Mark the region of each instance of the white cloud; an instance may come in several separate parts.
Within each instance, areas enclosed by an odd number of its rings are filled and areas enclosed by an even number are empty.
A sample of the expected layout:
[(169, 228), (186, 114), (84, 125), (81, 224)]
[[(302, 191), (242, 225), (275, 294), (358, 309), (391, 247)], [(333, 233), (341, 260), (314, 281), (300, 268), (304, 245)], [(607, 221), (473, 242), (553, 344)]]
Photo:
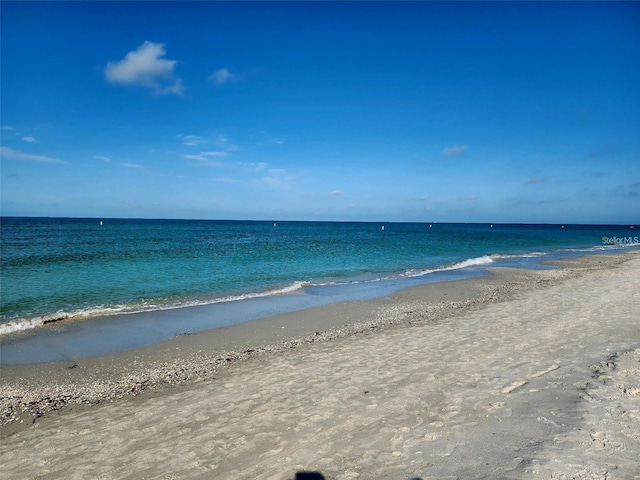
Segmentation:
[(329, 193), (330, 196), (339, 196), (344, 194), (344, 192), (343, 191), (338, 189), (339, 190), (334, 190), (330, 192)]
[(35, 137), (31, 136), (26, 136), (22, 138), (22, 140), (28, 143), (35, 143), (36, 141)]
[(446, 156), (452, 156), (459, 155), (467, 151), (468, 149), (468, 145), (455, 145), (451, 147), (444, 148), (441, 153)]
[(93, 158), (104, 161), (105, 162), (111, 162), (111, 159), (109, 157), (101, 156), (94, 156)]
[(209, 76), (209, 80), (213, 82), (216, 85), (221, 85), (235, 78), (235, 76), (229, 72), (228, 68), (222, 68)]
[(16, 129), (12, 126), (6, 125), (4, 127), (3, 125), (0, 129), (3, 130), (12, 131)]
[(174, 70), (177, 61), (164, 58), (166, 52), (163, 44), (146, 41), (134, 51), (129, 52), (121, 61), (108, 62), (105, 71), (106, 80), (113, 84), (132, 85), (153, 89), (156, 94), (172, 94), (182, 95), (184, 91), (182, 80), (175, 75)]
[(0, 155), (10, 159), (27, 161), (44, 163), (63, 164), (67, 164), (68, 162), (54, 158), (38, 155), (29, 154), (17, 151), (10, 148), (2, 146), (0, 149)]

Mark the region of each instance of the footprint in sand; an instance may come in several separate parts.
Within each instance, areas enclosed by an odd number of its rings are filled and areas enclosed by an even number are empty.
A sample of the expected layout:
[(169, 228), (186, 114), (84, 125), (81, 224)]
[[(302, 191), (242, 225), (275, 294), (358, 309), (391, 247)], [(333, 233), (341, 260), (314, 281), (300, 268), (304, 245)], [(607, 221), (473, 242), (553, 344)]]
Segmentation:
[[(409, 432), (411, 428), (405, 427), (403, 427), (392, 437), (391, 442), (392, 450), (394, 450), (394, 452), (400, 448), (404, 443), (404, 434)], [(398, 456), (396, 455), (394, 454), (394, 456)]]
[(457, 416), (461, 411), (462, 398), (453, 398), (446, 406), (442, 408), (441, 412), (443, 418), (448, 419)]
[(438, 432), (432, 431), (434, 432), (429, 432), (423, 435), (423, 439), (424, 439), (431, 442), (436, 440), (442, 435)]
[(624, 443), (613, 440), (610, 436), (603, 432), (595, 432), (590, 435), (593, 443), (596, 450), (604, 449), (606, 448), (619, 451), (625, 451), (627, 448)]

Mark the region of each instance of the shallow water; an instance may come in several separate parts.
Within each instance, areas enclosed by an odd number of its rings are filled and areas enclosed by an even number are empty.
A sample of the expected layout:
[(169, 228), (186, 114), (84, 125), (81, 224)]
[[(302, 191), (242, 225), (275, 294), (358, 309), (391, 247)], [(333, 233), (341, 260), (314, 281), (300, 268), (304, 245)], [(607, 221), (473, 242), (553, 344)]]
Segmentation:
[[(390, 224), (367, 223), (245, 222), (140, 220), (58, 219), (2, 219), (2, 313), (0, 319), (1, 363), (27, 363), (74, 358), (139, 347), (167, 339), (181, 333), (201, 331), (334, 302), (380, 297), (411, 285), (483, 275), (483, 265), (542, 268), (540, 261), (590, 253), (617, 251), (637, 242), (631, 226), (598, 226), (446, 224)], [(66, 320), (42, 325), (45, 321), (61, 318)], [(624, 240), (608, 246), (609, 238)]]

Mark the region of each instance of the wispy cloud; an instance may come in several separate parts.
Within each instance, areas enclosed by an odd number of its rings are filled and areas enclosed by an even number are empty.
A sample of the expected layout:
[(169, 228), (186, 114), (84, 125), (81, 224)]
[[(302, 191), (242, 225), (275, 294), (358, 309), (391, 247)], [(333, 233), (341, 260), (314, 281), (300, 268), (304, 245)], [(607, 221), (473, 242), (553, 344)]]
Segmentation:
[[(617, 196), (621, 194), (630, 197), (635, 198), (640, 196), (640, 182), (635, 182), (628, 185), (621, 185), (613, 190), (613, 196)], [(622, 193), (626, 191), (626, 193)]]
[(46, 156), (29, 154), (12, 149), (11, 148), (2, 146), (0, 148), (0, 152), (1, 156), (11, 159), (25, 161), (45, 163), (58, 164), (65, 164), (69, 163), (66, 161)]
[(223, 158), (227, 156), (227, 153), (223, 151), (206, 151), (195, 154), (187, 154), (183, 155), (183, 158), (195, 161), (202, 165), (210, 166), (215, 167), (220, 167), (226, 165), (222, 162), (215, 159), (219, 158)]
[(432, 198), (431, 195), (424, 195), (420, 197), (418, 197), (418, 200), (423, 201), (427, 201), (431, 199)]
[(330, 191), (328, 195), (331, 196), (339, 196), (344, 195), (344, 191), (337, 189), (337, 190)]
[(235, 179), (228, 177), (216, 177), (211, 180), (217, 183), (228, 184), (239, 184), (243, 183), (243, 181), (236, 179)]
[(262, 178), (262, 182), (271, 187), (279, 189), (289, 187), (291, 183), (298, 179), (296, 176), (290, 174), (284, 169), (269, 169), (266, 176)]
[(22, 140), (28, 143), (35, 143), (37, 140), (32, 136), (26, 136), (22, 138)]
[(230, 152), (240, 151), (240, 147), (236, 144), (232, 143), (226, 135), (220, 134), (214, 139), (214, 143), (225, 151)]
[(194, 135), (186, 135), (180, 134), (176, 137), (182, 140), (183, 145), (188, 146), (194, 146), (201, 145), (207, 143), (206, 139), (202, 137)]
[(267, 176), (262, 179), (264, 183), (271, 187), (276, 188), (281, 188), (285, 186), (285, 181), (281, 178), (280, 178), (273, 176)]
[(588, 160), (601, 160), (599, 159), (610, 157), (616, 154), (620, 149), (617, 145), (613, 144), (605, 144), (599, 148), (587, 153), (584, 158)]
[(222, 134), (215, 134), (200, 136), (202, 135), (184, 134), (181, 133), (176, 136), (182, 143), (185, 147), (197, 147), (204, 148), (203, 145), (211, 145), (207, 148), (215, 149), (226, 152), (233, 152), (241, 150), (238, 145), (231, 142), (228, 137)]
[(466, 152), (469, 148), (468, 145), (464, 144), (462, 145), (455, 145), (451, 147), (444, 148), (441, 153), (445, 156), (454, 156), (459, 155)]
[(248, 170), (254, 172), (260, 172), (264, 171), (268, 168), (268, 164), (264, 162), (254, 162), (246, 163), (240, 162), (242, 163), (237, 163), (238, 166), (246, 170)]
[(93, 158), (104, 161), (105, 162), (111, 162), (111, 159), (109, 157), (103, 156), (93, 156)]
[(174, 70), (177, 61), (163, 58), (166, 54), (164, 44), (146, 41), (135, 50), (129, 52), (122, 60), (108, 62), (105, 71), (105, 76), (108, 82), (115, 84), (140, 86), (151, 89), (157, 94), (172, 94), (183, 95), (184, 91), (181, 78), (176, 76)]
[(554, 197), (552, 198), (546, 198), (535, 201), (536, 206), (537, 205), (546, 205), (560, 203), (565, 203), (569, 201), (569, 199), (565, 197)]
[(456, 200), (459, 202), (468, 202), (475, 201), (478, 199), (477, 195), (471, 195), (467, 196), (461, 197)]
[(131, 169), (142, 169), (145, 167), (142, 165), (133, 163), (123, 162), (119, 164), (120, 166)]
[(543, 182), (544, 180), (540, 177), (532, 177), (525, 182), (525, 184), (530, 185), (535, 184), (539, 184)]
[(13, 126), (5, 125), (1, 127), (0, 126), (0, 130), (12, 131), (16, 129)]
[(221, 85), (230, 81), (234, 79), (235, 77), (227, 68), (223, 68), (218, 70), (209, 76), (209, 80), (216, 85)]

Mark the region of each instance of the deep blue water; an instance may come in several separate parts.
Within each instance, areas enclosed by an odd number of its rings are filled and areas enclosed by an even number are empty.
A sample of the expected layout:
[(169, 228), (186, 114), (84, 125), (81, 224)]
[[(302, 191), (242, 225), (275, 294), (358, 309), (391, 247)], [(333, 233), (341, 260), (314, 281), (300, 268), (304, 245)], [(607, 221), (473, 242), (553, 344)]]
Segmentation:
[[(515, 265), (534, 266), (538, 260), (577, 253), (616, 250), (638, 242), (639, 226), (539, 225), (292, 222), (94, 219), (1, 218), (1, 298), (0, 333), (43, 328), (42, 324), (52, 319), (93, 317), (126, 323), (133, 313), (162, 311), (225, 303), (225, 311), (262, 298), (293, 297), (304, 307), (311, 302), (303, 298), (323, 296), (339, 299), (386, 294), (385, 285), (396, 287), (429, 281), (446, 272), (477, 272), (477, 267), (485, 265)], [(171, 315), (176, 330), (180, 330), (180, 315)], [(223, 318), (215, 325), (229, 323)]]

